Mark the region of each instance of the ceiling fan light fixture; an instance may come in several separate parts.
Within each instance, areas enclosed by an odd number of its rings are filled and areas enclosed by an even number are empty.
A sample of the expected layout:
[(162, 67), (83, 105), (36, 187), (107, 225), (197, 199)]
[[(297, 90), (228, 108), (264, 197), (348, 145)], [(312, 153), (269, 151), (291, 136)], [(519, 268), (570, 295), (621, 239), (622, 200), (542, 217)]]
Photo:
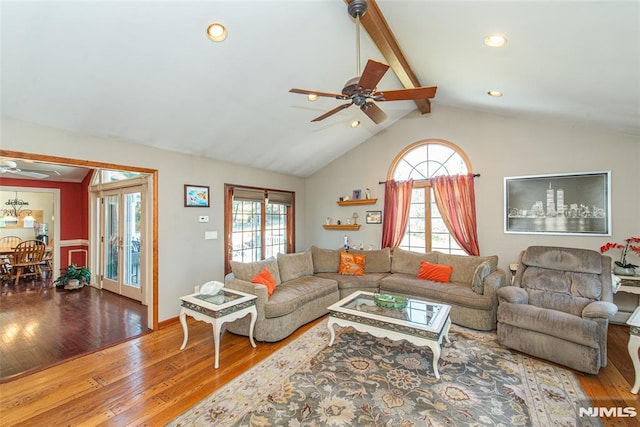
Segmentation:
[(227, 30), (223, 24), (217, 23), (212, 23), (207, 29), (207, 35), (209, 39), (215, 42), (221, 42), (226, 39), (228, 34)]
[(307, 98), (309, 99), (307, 100), (312, 102), (318, 100), (318, 95), (316, 94), (309, 94)]
[(507, 40), (505, 36), (501, 34), (494, 34), (488, 36), (484, 38), (484, 42), (487, 46), (491, 47), (495, 47), (497, 48), (502, 47), (507, 44)]
[(356, 121), (351, 122), (350, 126), (351, 128), (355, 128), (359, 126), (362, 123), (358, 120), (354, 120)]
[(498, 91), (488, 91), (487, 94), (492, 97), (501, 97), (503, 96), (502, 92)]

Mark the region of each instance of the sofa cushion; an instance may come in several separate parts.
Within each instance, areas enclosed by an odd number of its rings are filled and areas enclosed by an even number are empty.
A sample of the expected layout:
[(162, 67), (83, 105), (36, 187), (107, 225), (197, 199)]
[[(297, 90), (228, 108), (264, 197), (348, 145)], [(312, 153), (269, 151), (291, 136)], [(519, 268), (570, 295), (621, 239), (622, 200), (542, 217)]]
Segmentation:
[(448, 266), (430, 263), (425, 261), (421, 261), (420, 266), (420, 270), (417, 276), (419, 279), (430, 280), (443, 283), (448, 283), (452, 272), (453, 268), (452, 266)]
[(312, 257), (310, 250), (305, 252), (288, 254), (280, 253), (277, 254), (277, 260), (281, 281), (285, 282), (305, 276), (311, 276), (314, 272)]
[(389, 273), (391, 270), (391, 252), (390, 247), (378, 250), (371, 250), (367, 251), (361, 250), (350, 249), (348, 253), (361, 254), (366, 256), (364, 268), (365, 273)]
[(341, 250), (340, 255), (340, 264), (339, 268), (338, 273), (342, 275), (364, 275), (365, 258), (366, 259), (365, 255), (355, 254), (345, 252)]
[(275, 257), (270, 257), (264, 260), (248, 263), (244, 263), (236, 261), (230, 261), (230, 265), (235, 278), (249, 282), (264, 268), (267, 268), (275, 280), (276, 286), (280, 284), (281, 280), (278, 267), (278, 263)]
[(421, 253), (407, 251), (396, 247), (393, 251), (391, 266), (391, 273), (401, 273), (410, 275), (415, 278), (419, 272), (421, 261), (426, 261), (432, 263), (438, 263), (438, 258), (439, 254), (437, 252)]
[(303, 276), (283, 283), (275, 289), (275, 291), (264, 306), (264, 310), (265, 318), (274, 318), (283, 316), (293, 312), (299, 309), (304, 305), (320, 299), (335, 292), (338, 292), (338, 285), (336, 281), (314, 276)]
[(337, 273), (319, 273), (315, 276), (334, 280), (338, 282), (339, 289), (366, 289), (379, 288), (379, 281), (386, 276), (390, 273), (369, 273), (362, 275), (353, 276), (345, 275), (341, 275)]
[(340, 251), (332, 249), (325, 249), (314, 246), (311, 247), (312, 260), (314, 269), (314, 273), (335, 273), (338, 271), (340, 262)]
[(395, 295), (399, 294), (430, 301), (441, 302), (448, 304), (480, 310), (489, 311), (493, 309), (496, 305), (494, 299), (486, 295), (479, 295), (472, 290), (468, 284), (451, 282), (447, 284), (419, 279), (416, 276), (398, 273), (394, 273), (385, 277), (380, 280), (380, 292)]
[(267, 291), (268, 297), (272, 295), (276, 287), (275, 280), (271, 274), (268, 269), (264, 268), (252, 279), (252, 283), (261, 284), (267, 287)]
[(451, 282), (463, 282), (471, 285), (477, 267), (483, 262), (488, 261), (491, 266), (491, 271), (496, 271), (498, 256), (490, 256), (486, 257), (478, 256), (456, 255), (442, 253), (438, 253), (438, 264), (451, 265), (453, 269), (451, 277)]

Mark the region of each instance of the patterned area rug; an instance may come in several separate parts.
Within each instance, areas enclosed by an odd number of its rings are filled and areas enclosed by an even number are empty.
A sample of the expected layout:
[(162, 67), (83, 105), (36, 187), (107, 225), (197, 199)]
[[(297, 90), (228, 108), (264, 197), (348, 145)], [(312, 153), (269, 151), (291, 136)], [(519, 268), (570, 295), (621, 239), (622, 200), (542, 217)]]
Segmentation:
[(452, 342), (444, 344), (439, 365), (440, 381), (433, 376), (431, 351), (405, 342), (376, 338), (349, 328), (339, 328), (334, 346), (328, 348), (329, 334), (325, 321), (202, 401), (168, 425), (177, 426), (369, 426), (602, 426), (600, 419), (578, 417), (578, 407), (588, 407), (591, 403), (572, 372), (512, 352), (499, 346), (495, 333), (476, 332), (453, 324), (449, 335)]

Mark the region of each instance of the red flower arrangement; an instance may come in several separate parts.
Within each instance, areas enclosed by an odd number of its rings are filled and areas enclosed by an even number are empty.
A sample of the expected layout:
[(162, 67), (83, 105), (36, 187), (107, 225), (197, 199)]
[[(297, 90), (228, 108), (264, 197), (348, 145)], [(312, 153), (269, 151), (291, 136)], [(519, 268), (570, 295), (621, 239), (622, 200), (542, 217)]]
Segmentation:
[(640, 243), (640, 238), (636, 237), (632, 237), (625, 240), (625, 245), (614, 243), (607, 243), (600, 248), (600, 252), (603, 253), (611, 249), (622, 249), (620, 261), (615, 261), (615, 264), (623, 268), (636, 268), (639, 266), (627, 262), (626, 257), (628, 250), (635, 252), (640, 256), (640, 246), (633, 245), (630, 243)]

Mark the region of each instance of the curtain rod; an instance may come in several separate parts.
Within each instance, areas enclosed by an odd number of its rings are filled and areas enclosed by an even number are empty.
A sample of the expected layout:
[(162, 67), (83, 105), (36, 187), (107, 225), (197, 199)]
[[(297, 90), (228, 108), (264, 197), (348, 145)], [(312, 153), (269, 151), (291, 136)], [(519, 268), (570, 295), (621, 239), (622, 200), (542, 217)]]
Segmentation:
[[(475, 177), (479, 177), (482, 176), (478, 173), (474, 174), (473, 175), (474, 179)], [(384, 184), (388, 181), (380, 181), (379, 184)], [(426, 179), (429, 180), (431, 179)]]

